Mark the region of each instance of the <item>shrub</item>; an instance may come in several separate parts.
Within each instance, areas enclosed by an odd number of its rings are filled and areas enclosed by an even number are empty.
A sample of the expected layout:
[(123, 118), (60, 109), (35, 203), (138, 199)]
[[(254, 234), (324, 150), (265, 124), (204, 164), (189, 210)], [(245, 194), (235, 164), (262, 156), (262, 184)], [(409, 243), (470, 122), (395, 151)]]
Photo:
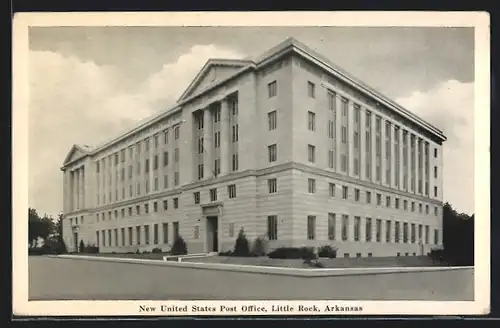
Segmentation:
[(179, 237), (177, 237), (172, 246), (171, 250), (171, 254), (174, 255), (183, 255), (187, 254), (187, 246), (184, 240), (180, 235)]
[(157, 247), (152, 249), (152, 253), (162, 253), (162, 249)]
[(254, 241), (252, 247), (252, 253), (253, 253), (257, 256), (265, 256), (267, 248), (266, 241), (265, 239), (261, 237), (257, 237)]
[(80, 253), (84, 253), (85, 251), (85, 245), (82, 239), (79, 244), (79, 251)]
[(337, 248), (333, 246), (329, 245), (325, 245), (318, 248), (318, 257), (329, 258), (336, 258), (337, 254)]
[(248, 256), (250, 252), (248, 239), (246, 237), (243, 228), (241, 228), (235, 243), (234, 251), (233, 252), (234, 256)]
[(217, 254), (220, 256), (231, 256), (233, 255), (232, 252), (233, 251), (222, 251)]
[(314, 249), (311, 247), (280, 247), (270, 252), (268, 255), (269, 258), (284, 259), (298, 259), (311, 260), (316, 258), (316, 254), (314, 253)]
[(444, 261), (444, 253), (443, 249), (432, 249), (429, 255), (433, 261), (442, 262)]
[(95, 245), (87, 245), (85, 250), (87, 254), (88, 253), (95, 254), (95, 253), (99, 253), (99, 247)]

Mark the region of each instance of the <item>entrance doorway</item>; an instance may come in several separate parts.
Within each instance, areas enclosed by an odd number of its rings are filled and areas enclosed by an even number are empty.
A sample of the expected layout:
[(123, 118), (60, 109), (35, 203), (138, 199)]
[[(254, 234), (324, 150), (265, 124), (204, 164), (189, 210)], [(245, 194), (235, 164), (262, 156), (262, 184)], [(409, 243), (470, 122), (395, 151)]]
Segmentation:
[(73, 233), (74, 245), (75, 252), (78, 252), (79, 250), (78, 235), (78, 233)]
[(216, 216), (208, 216), (207, 219), (206, 239), (207, 245), (207, 251), (210, 252), (218, 252), (218, 217)]

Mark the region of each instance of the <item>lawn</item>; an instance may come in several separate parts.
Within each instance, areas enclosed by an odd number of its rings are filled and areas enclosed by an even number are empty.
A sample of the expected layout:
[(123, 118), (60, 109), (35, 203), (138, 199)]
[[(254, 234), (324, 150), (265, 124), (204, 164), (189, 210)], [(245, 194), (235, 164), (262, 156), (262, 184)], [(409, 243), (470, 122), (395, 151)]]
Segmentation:
[[(325, 268), (337, 268), (392, 267), (416, 267), (439, 266), (443, 264), (435, 263), (429, 258), (425, 256), (411, 256), (407, 257), (388, 257), (356, 258), (337, 258), (333, 259), (323, 258), (319, 260)], [(200, 258), (189, 258), (183, 259), (183, 262), (210, 263), (219, 263), (244, 265), (263, 266), (285, 267), (296, 268), (311, 268), (308, 265), (303, 263), (303, 260), (297, 259), (273, 259), (266, 257), (243, 257), (221, 256), (211, 256)]]
[(97, 253), (92, 254), (84, 253), (72, 253), (70, 255), (94, 256), (99, 257), (125, 258), (143, 259), (162, 260), (164, 256), (171, 255), (168, 253), (138, 253), (140, 254), (134, 253)]

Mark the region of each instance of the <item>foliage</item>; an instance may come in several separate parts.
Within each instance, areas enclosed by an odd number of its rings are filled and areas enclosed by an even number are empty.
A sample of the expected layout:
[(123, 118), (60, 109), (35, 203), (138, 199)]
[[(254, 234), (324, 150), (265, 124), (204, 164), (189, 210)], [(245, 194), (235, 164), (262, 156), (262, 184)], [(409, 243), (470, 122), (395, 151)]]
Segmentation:
[(85, 245), (83, 241), (84, 240), (80, 240), (79, 247), (79, 252), (81, 253), (85, 253), (86, 250)]
[(265, 239), (261, 237), (257, 237), (254, 241), (252, 247), (252, 253), (253, 253), (257, 256), (265, 256), (266, 254), (267, 248), (267, 244)]
[(178, 236), (174, 242), (171, 249), (171, 254), (174, 255), (183, 255), (187, 254), (187, 247), (186, 243), (182, 237), (183, 236)]
[(250, 254), (249, 242), (245, 235), (244, 230), (245, 229), (241, 228), (238, 234), (238, 236), (236, 240), (234, 249), (233, 254), (235, 256), (249, 256)]
[(36, 210), (32, 208), (29, 208), (29, 212), (28, 219), (29, 219), (28, 226), (28, 243), (29, 247), (35, 247), (37, 242), (38, 238), (45, 240), (52, 234), (55, 232), (55, 225), (52, 218), (46, 215), (42, 217), (38, 214)]
[(331, 245), (325, 245), (318, 248), (318, 257), (323, 258), (336, 258), (337, 254), (337, 248)]
[(232, 256), (233, 254), (233, 252), (228, 250), (229, 251), (222, 251), (217, 254), (220, 256)]
[(443, 245), (442, 260), (452, 265), (474, 265), (474, 215), (469, 216), (468, 214), (460, 213), (453, 209), (449, 203), (445, 203), (443, 210), (443, 234), (442, 238)]
[(162, 249), (157, 247), (152, 249), (152, 253), (162, 253)]
[(85, 253), (94, 254), (99, 253), (99, 247), (95, 245), (87, 245), (85, 248)]
[(317, 257), (314, 251), (314, 247), (279, 247), (267, 254), (269, 258), (284, 259), (300, 259), (309, 260), (314, 259)]

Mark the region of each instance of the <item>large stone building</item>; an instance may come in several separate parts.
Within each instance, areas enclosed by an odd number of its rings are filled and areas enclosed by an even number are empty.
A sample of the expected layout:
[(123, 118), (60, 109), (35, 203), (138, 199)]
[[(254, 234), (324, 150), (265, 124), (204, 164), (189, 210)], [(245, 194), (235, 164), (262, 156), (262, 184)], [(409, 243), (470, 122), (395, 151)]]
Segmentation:
[(442, 244), (442, 144), (446, 139), (441, 131), (352, 77), (295, 39), (288, 39), (255, 60), (212, 59), (207, 62), (174, 106), (117, 138), (95, 149), (75, 145), (64, 160), (64, 238), (71, 251), (81, 242), (99, 245), (101, 252), (126, 252), (159, 248), (168, 251), (177, 235), (185, 238), (190, 253), (232, 249), (239, 230), (243, 227), (249, 240), (265, 235), (271, 247), (334, 244), (340, 256), (387, 256), (423, 254)]

